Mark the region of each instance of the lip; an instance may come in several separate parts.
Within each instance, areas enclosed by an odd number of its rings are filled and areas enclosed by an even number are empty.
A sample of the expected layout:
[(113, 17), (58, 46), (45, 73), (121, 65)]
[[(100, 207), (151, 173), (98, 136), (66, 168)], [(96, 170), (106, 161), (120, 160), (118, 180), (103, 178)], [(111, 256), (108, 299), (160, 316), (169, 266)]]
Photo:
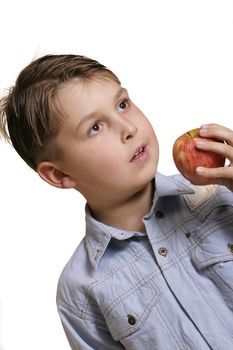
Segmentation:
[(147, 159), (148, 155), (147, 145), (146, 144), (142, 144), (142, 145), (138, 147), (134, 153), (133, 157), (131, 158), (130, 163), (138, 163), (143, 161)]

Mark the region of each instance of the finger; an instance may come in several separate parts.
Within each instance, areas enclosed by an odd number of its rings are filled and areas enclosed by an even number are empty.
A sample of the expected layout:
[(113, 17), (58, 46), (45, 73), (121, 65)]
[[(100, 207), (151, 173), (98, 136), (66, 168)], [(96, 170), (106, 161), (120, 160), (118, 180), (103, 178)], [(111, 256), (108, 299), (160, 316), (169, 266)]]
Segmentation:
[(233, 160), (233, 147), (228, 144), (224, 143), (217, 142), (204, 140), (197, 140), (195, 143), (197, 148), (204, 151), (210, 151), (218, 154), (228, 159), (232, 162)]
[[(209, 184), (216, 184), (225, 186), (231, 190), (232, 192), (233, 190), (233, 178), (232, 167), (231, 169), (224, 167), (226, 168), (222, 168), (222, 173), (218, 171), (218, 175), (216, 172), (215, 174), (215, 169), (208, 169), (208, 170), (205, 168), (197, 168), (197, 173), (202, 176), (206, 178), (207, 178)], [(222, 174), (225, 177), (221, 177)]]
[(217, 124), (204, 124), (206, 125), (202, 125), (200, 129), (200, 136), (205, 137), (211, 137), (226, 141), (229, 145), (233, 146), (233, 130)]
[(196, 170), (197, 174), (207, 178), (211, 178), (212, 180), (221, 179), (233, 179), (233, 168), (231, 167), (227, 167), (211, 168), (197, 167)]

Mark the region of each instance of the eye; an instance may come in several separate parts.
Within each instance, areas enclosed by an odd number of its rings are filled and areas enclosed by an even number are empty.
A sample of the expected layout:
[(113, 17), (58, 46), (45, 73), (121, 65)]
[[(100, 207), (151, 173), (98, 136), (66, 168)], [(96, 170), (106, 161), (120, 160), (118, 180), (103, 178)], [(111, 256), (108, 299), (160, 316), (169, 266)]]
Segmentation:
[(89, 132), (89, 136), (90, 134), (91, 136), (97, 134), (102, 128), (102, 124), (98, 122), (94, 124), (93, 124)]
[(119, 103), (119, 108), (120, 110), (124, 110), (127, 109), (127, 108), (129, 104), (129, 100), (130, 99), (126, 98)]

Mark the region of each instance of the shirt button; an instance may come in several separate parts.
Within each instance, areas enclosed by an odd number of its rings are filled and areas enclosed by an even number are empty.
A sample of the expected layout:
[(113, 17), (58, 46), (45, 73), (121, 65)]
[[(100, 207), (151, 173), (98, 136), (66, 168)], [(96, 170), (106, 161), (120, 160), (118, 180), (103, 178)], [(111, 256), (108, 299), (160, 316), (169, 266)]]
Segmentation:
[(231, 253), (233, 253), (233, 244), (228, 244), (228, 248)]
[(161, 256), (166, 256), (168, 252), (166, 248), (162, 247), (161, 248), (160, 247), (158, 251)]
[(163, 212), (162, 212), (158, 210), (158, 212), (157, 210), (155, 216), (156, 214), (156, 218), (160, 219), (164, 217), (164, 216)]
[(191, 233), (189, 231), (187, 234), (186, 232), (186, 237), (189, 238), (191, 237)]
[(132, 315), (128, 314), (130, 315), (127, 315), (128, 319), (128, 324), (132, 326), (136, 324), (136, 318)]

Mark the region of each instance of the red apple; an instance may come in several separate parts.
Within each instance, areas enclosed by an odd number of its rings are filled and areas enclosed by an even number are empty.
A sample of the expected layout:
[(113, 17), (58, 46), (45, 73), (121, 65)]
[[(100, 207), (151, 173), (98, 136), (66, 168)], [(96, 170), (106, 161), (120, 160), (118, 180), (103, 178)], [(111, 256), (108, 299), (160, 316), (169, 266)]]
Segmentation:
[(225, 162), (225, 158), (221, 155), (213, 152), (208, 151), (200, 150), (195, 146), (195, 141), (200, 140), (220, 142), (224, 142), (218, 139), (210, 138), (204, 138), (199, 135), (199, 128), (188, 131), (181, 136), (174, 142), (173, 149), (173, 158), (176, 166), (180, 173), (192, 183), (196, 185), (204, 185), (209, 183), (210, 179), (201, 176), (196, 173), (196, 169), (198, 166), (212, 168), (220, 167), (224, 166)]

